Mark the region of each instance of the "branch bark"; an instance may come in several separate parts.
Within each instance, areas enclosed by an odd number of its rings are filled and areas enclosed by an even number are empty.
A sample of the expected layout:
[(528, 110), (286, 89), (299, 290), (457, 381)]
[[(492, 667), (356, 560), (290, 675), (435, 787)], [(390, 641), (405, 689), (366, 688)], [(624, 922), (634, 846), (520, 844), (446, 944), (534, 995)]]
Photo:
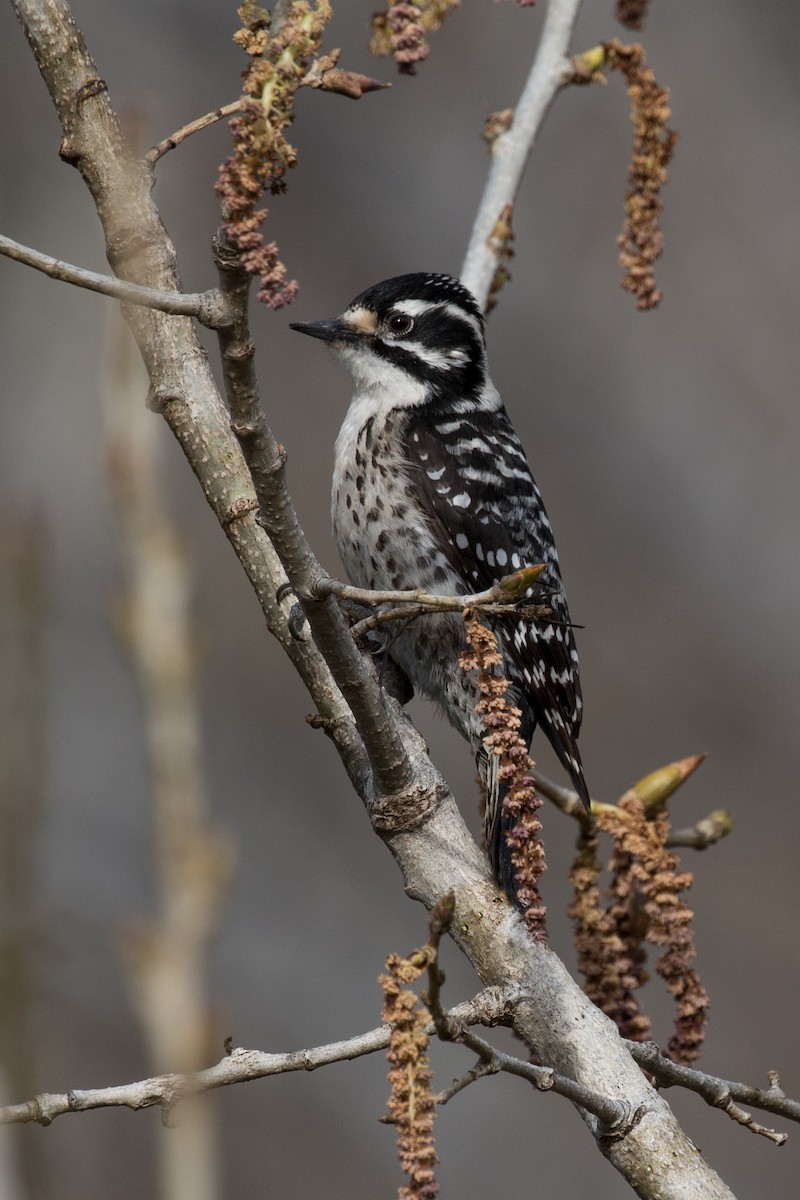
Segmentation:
[[(359, 760), (359, 744), (350, 715), (327, 666), (313, 643), (296, 641), (289, 629), (290, 599), (276, 600), (276, 591), (287, 579), (276, 553), (256, 521), (257, 504), (249, 473), (190, 318), (167, 316), (157, 310), (126, 306), (125, 315), (136, 339), (150, 379), (149, 406), (162, 413), (181, 446), (216, 517), (230, 541), (256, 593), (268, 626), (314, 695), (321, 715), (337, 729), (340, 742), (348, 745), (352, 761)], [(78, 168), (94, 199), (104, 232), (108, 259), (118, 276), (144, 286), (174, 293), (181, 291), (174, 248), (152, 199), (150, 170), (133, 156), (125, 142), (106, 90), (68, 7), (62, 0), (16, 0), (14, 6), (64, 130), (60, 156)]]
[(597, 1119), (604, 1136), (619, 1136), (630, 1129), (639, 1117), (622, 1101), (616, 1101), (596, 1093), (547, 1067), (522, 1060), (499, 1051), (486, 1040), (473, 1032), (455, 1015), (444, 1010), (441, 999), (441, 990), (446, 978), (439, 965), (438, 950), (442, 934), (450, 932), (454, 909), (454, 895), (450, 892), (436, 904), (431, 914), (429, 948), (433, 951), (427, 966), (429, 984), (426, 1000), (437, 1034), (441, 1040), (462, 1043), (477, 1054), (487, 1069), (483, 1071), (472, 1070), (469, 1074), (474, 1080), (489, 1072), (505, 1071), (523, 1078), (540, 1091), (553, 1091), (567, 1098)]
[[(338, 1062), (348, 1061), (386, 1049), (389, 1045), (390, 1027), (384, 1025), (352, 1038), (308, 1049), (282, 1053), (270, 1053), (240, 1047), (228, 1050), (222, 1060), (210, 1068), (189, 1074), (167, 1073), (129, 1084), (93, 1089), (73, 1089), (65, 1093), (42, 1093), (23, 1103), (0, 1107), (0, 1125), (36, 1122), (46, 1127), (60, 1115), (109, 1107), (124, 1107), (134, 1110), (161, 1105), (166, 1121), (170, 1111), (180, 1100), (222, 1087), (300, 1070), (309, 1071)], [(477, 1022), (490, 1012), (493, 999), (480, 996), (457, 1006), (449, 1013), (454, 1019), (467, 1024)]]
[(721, 1078), (675, 1063), (661, 1055), (654, 1043), (638, 1043), (628, 1041), (627, 1045), (634, 1059), (657, 1079), (662, 1087), (681, 1086), (695, 1092), (713, 1106), (721, 1109), (739, 1123), (781, 1145), (787, 1140), (787, 1135), (777, 1133), (757, 1124), (749, 1114), (743, 1112), (735, 1102), (739, 1101), (794, 1121), (800, 1121), (800, 1102), (787, 1097), (781, 1088), (777, 1072), (769, 1071), (770, 1085), (769, 1089), (759, 1089), (749, 1085)]
[[(272, 434), (263, 411), (253, 362), (254, 350), (249, 328), (248, 305), (252, 277), (244, 270), (233, 248), (219, 232), (215, 239), (215, 254), (223, 290), (234, 317), (232, 324), (219, 330), (224, 379), (234, 432), (239, 440), (256, 491), (260, 525), (265, 529), (279, 557), (292, 591), (300, 598), (317, 644), (352, 712), (367, 755), (376, 788), (391, 795), (402, 794), (414, 785), (404, 746), (386, 709), (383, 694), (371, 665), (355, 646), (340, 608), (332, 596), (314, 601), (317, 581), (326, 575), (307, 543), (289, 495), (285, 477), (286, 453)], [(366, 782), (361, 771), (356, 782), (363, 789)]]
[(493, 243), (492, 234), (503, 211), (515, 200), (527, 162), (541, 126), (557, 93), (573, 73), (568, 53), (573, 30), (581, 7), (581, 0), (549, 0), (543, 30), (529, 75), (516, 107), (510, 128), (498, 136), (492, 145), (492, 163), (471, 234), (469, 245), (461, 270), (461, 280), (476, 297), (481, 307), (485, 308), (494, 275), (499, 262), (497, 245)]

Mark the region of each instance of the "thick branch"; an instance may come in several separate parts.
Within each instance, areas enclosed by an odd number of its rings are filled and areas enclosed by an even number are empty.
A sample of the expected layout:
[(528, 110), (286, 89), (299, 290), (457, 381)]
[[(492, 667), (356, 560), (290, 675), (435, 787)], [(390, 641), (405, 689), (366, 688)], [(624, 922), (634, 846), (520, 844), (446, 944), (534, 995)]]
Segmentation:
[(498, 261), (498, 246), (492, 235), (503, 210), (514, 202), (531, 151), (548, 110), (560, 88), (574, 73), (568, 55), (571, 38), (582, 0), (549, 0), (543, 30), (529, 76), (515, 110), (512, 126), (493, 141), (491, 167), (473, 227), (469, 245), (461, 271), (461, 279), (485, 308)]
[[(250, 476), (191, 321), (139, 306), (125, 310), (150, 377), (150, 407), (160, 410), (181, 445), (218, 520), (234, 548), (257, 595), (270, 630), (279, 641), (311, 691), (321, 716), (337, 731), (338, 745), (348, 745), (351, 770), (367, 772), (366, 760), (350, 714), (326, 664), (312, 642), (293, 639), (288, 623), (293, 601), (276, 599), (276, 592), (287, 579), (276, 553), (256, 521), (257, 505)], [(180, 293), (174, 249), (153, 202), (150, 169), (129, 152), (108, 97), (107, 89), (63, 0), (15, 0), (14, 6), (64, 129), (61, 156), (78, 168), (94, 198), (106, 238), (107, 254), (117, 274), (149, 288)]]
[[(598, 1094), (624, 1100), (632, 1113), (641, 1113), (637, 1124), (620, 1138), (604, 1138), (602, 1124), (595, 1115), (579, 1110), (603, 1151), (639, 1195), (664, 1200), (730, 1200), (731, 1194), (681, 1130), (670, 1110), (628, 1054), (612, 1022), (589, 1001), (548, 946), (530, 940), (518, 914), (510, 909), (489, 879), (486, 861), (470, 836), (449, 793), (444, 795), (423, 826), (386, 834), (384, 839), (403, 870), (407, 893), (430, 907), (450, 890), (455, 894), (455, 910), (450, 935), (472, 962), (485, 985), (503, 988), (512, 982), (519, 995), (510, 1018), (514, 1029), (552, 1069)], [(429, 769), (423, 741), (408, 721), (403, 726), (411, 759), (423, 779)]]
[[(316, 594), (317, 581), (325, 575), (305, 539), (287, 489), (285, 475), (285, 452), (270, 430), (261, 405), (253, 361), (254, 349), (249, 330), (248, 304), (251, 276), (242, 268), (236, 251), (219, 233), (214, 242), (222, 289), (235, 320), (219, 332), (225, 383), (234, 431), (239, 440), (256, 490), (262, 524), (276, 550), (295, 593), (303, 600)], [(356, 648), (345, 619), (332, 595), (303, 603), (317, 643), (353, 713), (365, 745), (378, 791), (390, 795), (403, 792), (412, 786), (413, 780), (408, 759), (372, 667)]]
[[(473, 1069), (469, 1074), (475, 1080), (484, 1074), (505, 1071), (525, 1079), (540, 1091), (553, 1091), (569, 1099), (597, 1118), (605, 1136), (626, 1131), (638, 1117), (623, 1104), (598, 1094), (549, 1068), (528, 1062), (501, 1052), (484, 1039), (474, 1033), (456, 1016), (444, 1010), (441, 999), (441, 991), (445, 978), (438, 961), (438, 947), (442, 935), (449, 932), (454, 910), (454, 897), (452, 893), (438, 902), (431, 915), (430, 928), (430, 943), (433, 953), (428, 962), (428, 975), (429, 985), (426, 1000), (438, 1036), (441, 1040), (462, 1043), (477, 1054), (486, 1067), (483, 1071)], [(459, 1080), (459, 1090), (465, 1084)]]

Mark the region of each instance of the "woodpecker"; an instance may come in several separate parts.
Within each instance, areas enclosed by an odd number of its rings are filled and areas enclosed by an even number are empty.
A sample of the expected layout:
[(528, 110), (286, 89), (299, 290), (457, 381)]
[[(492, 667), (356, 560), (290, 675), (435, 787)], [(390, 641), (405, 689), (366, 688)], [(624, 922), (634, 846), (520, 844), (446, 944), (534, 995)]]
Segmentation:
[[(510, 700), (522, 710), (522, 735), (529, 746), (536, 725), (541, 726), (588, 810), (590, 801), (577, 744), (582, 712), (578, 660), (551, 527), (521, 444), (487, 371), (483, 314), (474, 296), (456, 279), (447, 275), (416, 273), (385, 280), (358, 295), (338, 319), (292, 324), (291, 328), (327, 342), (350, 371), (356, 388), (335, 445), (332, 503), (333, 535), (352, 584), (378, 590), (424, 589), (437, 594), (466, 595), (489, 588), (501, 578), (524, 566), (545, 563), (546, 569), (527, 594), (530, 603), (547, 605), (552, 616), (530, 621), (517, 614), (490, 618), (502, 650)], [(502, 788), (483, 740), (486, 731), (476, 713), (477, 689), (458, 661), (465, 645), (464, 623), (458, 614), (429, 614), (391, 627), (385, 651), (418, 691), (435, 702), (471, 746), (486, 789), (486, 845), (496, 880), (514, 900), (514, 880), (503, 834)]]

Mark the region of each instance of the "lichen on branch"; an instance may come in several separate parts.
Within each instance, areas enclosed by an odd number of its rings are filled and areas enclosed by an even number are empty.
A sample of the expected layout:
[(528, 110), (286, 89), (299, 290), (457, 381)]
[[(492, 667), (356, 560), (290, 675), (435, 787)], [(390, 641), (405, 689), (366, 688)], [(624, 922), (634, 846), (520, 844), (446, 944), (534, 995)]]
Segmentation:
[(294, 0), (288, 6), (278, 29), (272, 35), (270, 13), (250, 0), (245, 0), (238, 10), (241, 26), (233, 40), (248, 54), (249, 62), (243, 73), (243, 103), (230, 123), (235, 150), (221, 167), (215, 187), (221, 203), (223, 226), (226, 236), (239, 252), (242, 264), (249, 273), (260, 278), (258, 299), (272, 308), (280, 308), (295, 299), (298, 283), (286, 279), (287, 269), (280, 260), (276, 242), (265, 242), (260, 228), (268, 211), (257, 206), (264, 193), (279, 194), (285, 190), (285, 173), (296, 164), (297, 154), (283, 133), (294, 117), (294, 96), (306, 74), (310, 62), (319, 49), (323, 31), (331, 15), (329, 0)]

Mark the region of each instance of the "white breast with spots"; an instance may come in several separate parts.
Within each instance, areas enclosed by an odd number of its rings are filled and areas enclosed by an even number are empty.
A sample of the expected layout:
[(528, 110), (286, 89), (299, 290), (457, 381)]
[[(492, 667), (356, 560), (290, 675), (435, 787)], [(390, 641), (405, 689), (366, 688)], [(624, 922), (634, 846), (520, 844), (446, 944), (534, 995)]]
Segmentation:
[[(420, 588), (440, 594), (464, 594), (469, 590), (443, 554), (414, 495), (414, 491), (401, 450), (402, 413), (393, 412), (382, 418), (373, 412), (360, 424), (350, 418), (353, 405), (336, 443), (332, 499), (333, 534), (350, 582), (358, 586), (381, 590), (406, 590)], [(457, 663), (464, 645), (464, 623), (457, 614), (431, 614), (388, 627), (387, 643), (390, 655), (406, 673), (417, 689), (439, 704), (450, 721), (478, 747), (483, 730), (475, 713), (476, 693)]]
[(425, 516), (416, 501), (407, 463), (402, 453), (402, 424), (405, 414), (395, 411), (386, 415), (373, 412), (359, 424), (349, 413), (336, 442), (332, 497), (332, 517), (334, 537), (351, 583), (373, 589), (407, 590), (421, 587), (443, 595), (466, 590), (437, 544)]

